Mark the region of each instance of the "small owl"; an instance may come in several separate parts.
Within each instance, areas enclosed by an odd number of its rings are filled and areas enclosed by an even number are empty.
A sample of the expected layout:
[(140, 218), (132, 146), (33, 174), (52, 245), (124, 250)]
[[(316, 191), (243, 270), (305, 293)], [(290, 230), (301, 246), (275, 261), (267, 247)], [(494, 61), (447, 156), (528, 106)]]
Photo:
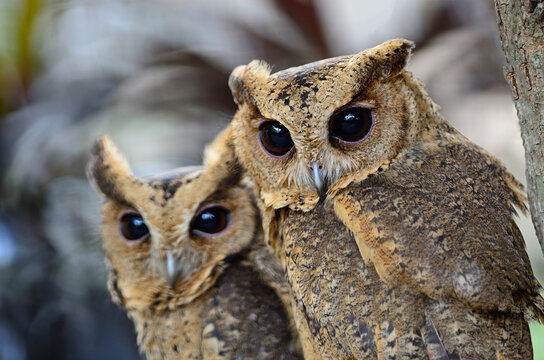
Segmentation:
[(215, 164), (216, 154), (224, 144), (220, 137), (207, 152), (208, 166), (203, 170), (192, 168), (182, 168), (149, 178), (137, 178), (132, 175), (128, 165), (111, 140), (106, 135), (95, 142), (88, 176), (106, 198), (103, 207), (103, 246), (110, 270), (108, 287), (115, 302), (124, 308), (135, 325), (139, 347), (151, 359), (297, 359), (296, 338), (290, 332), (290, 320), (282, 301), (290, 301), (279, 264), (262, 242), (262, 229), (250, 182), (241, 178), (241, 170), (230, 163)]
[(444, 119), (418, 79), (404, 68), (413, 46), (408, 40), (393, 40), (357, 54), (328, 59), (272, 74), (267, 63), (256, 61), (233, 70), (229, 82), (238, 110), (231, 124), (236, 155), (255, 182), (261, 203), (266, 240), (284, 265), (293, 296), (295, 315), (305, 354), (309, 358), (344, 359), (448, 359), (524, 359), (533, 358), (528, 319), (543, 319), (544, 302), (539, 293), (541, 287), (532, 272), (522, 236), (513, 219), (517, 209), (525, 210), (525, 199), (520, 184), (497, 159), (464, 137)]

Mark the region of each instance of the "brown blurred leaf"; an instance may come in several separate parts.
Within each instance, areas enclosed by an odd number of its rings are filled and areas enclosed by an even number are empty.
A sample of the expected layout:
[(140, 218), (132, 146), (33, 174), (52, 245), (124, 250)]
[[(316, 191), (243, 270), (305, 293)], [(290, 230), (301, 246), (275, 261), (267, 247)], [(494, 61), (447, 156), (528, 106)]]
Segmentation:
[(287, 14), (300, 29), (307, 39), (319, 49), (322, 57), (329, 57), (330, 53), (326, 42), (321, 23), (313, 0), (275, 0), (276, 4)]

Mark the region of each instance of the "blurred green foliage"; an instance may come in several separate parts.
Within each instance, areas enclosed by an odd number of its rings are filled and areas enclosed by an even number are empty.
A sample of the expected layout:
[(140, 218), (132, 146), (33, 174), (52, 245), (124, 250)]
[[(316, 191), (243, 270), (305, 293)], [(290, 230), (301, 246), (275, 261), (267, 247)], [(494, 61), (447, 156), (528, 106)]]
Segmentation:
[(530, 324), (532, 341), (534, 352), (534, 360), (544, 360), (544, 325), (536, 323)]
[(41, 0), (4, 0), (0, 5), (0, 119), (8, 112), (25, 102), (28, 96), (28, 88), (37, 69), (37, 54), (33, 42), (33, 30), (41, 8)]

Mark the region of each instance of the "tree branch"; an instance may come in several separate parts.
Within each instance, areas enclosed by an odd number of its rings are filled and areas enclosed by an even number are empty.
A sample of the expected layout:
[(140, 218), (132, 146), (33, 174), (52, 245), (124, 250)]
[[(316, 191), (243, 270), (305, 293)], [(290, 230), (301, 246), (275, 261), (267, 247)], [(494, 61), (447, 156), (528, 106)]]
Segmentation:
[(505, 76), (511, 87), (520, 124), (521, 133), (525, 149), (527, 187), (531, 215), (541, 247), (544, 253), (544, 4), (543, 0), (494, 0), (503, 50), (506, 58)]

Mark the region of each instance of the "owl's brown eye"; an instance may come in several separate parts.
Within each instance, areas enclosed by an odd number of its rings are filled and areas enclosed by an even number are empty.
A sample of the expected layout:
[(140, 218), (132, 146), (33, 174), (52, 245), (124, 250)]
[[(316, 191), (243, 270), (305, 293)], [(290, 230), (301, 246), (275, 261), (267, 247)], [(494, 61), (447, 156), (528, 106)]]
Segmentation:
[(259, 139), (264, 149), (273, 157), (282, 157), (286, 155), (290, 152), (294, 145), (289, 132), (286, 127), (277, 121), (266, 121), (261, 124), (259, 128)]
[(229, 210), (222, 206), (218, 205), (211, 205), (204, 208), (197, 213), (191, 222), (191, 232), (198, 235), (204, 236), (216, 234), (226, 229), (230, 221), (230, 214)]
[(142, 217), (139, 213), (132, 211), (123, 214), (120, 219), (119, 226), (119, 231), (124, 240), (131, 243), (138, 242), (144, 239), (149, 235), (149, 231)]
[(363, 140), (371, 132), (373, 125), (373, 119), (372, 110), (367, 108), (354, 106), (342, 109), (331, 117), (330, 124), (330, 136), (335, 140), (339, 140), (343, 142), (354, 143)]

